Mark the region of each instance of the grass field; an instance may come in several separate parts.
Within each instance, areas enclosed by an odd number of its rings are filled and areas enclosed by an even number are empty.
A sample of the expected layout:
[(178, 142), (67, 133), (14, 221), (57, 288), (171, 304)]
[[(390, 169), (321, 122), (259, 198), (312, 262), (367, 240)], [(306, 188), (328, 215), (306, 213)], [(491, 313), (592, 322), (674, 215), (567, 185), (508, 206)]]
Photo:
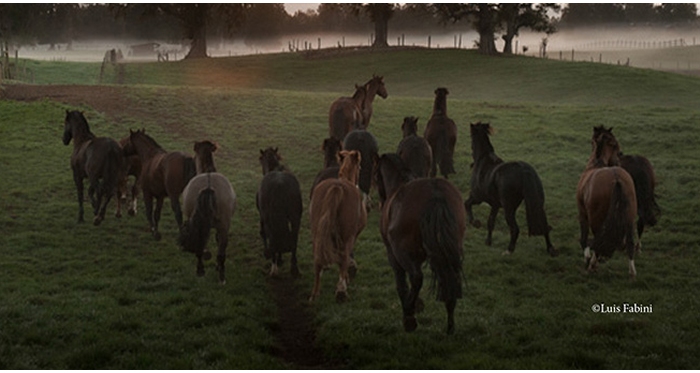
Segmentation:
[[(375, 207), (356, 247), (359, 274), (349, 289), (349, 303), (334, 303), (335, 268), (324, 275), (320, 299), (313, 305), (304, 304), (313, 282), (308, 217), (304, 211), (299, 247), (301, 278), (293, 284), (300, 304), (312, 315), (316, 347), (325, 355), (321, 368), (386, 369), (556, 368), (561, 369), (690, 369), (699, 366), (698, 277), (700, 236), (697, 231), (700, 182), (700, 79), (661, 72), (606, 65), (523, 58), (487, 58), (466, 50), (405, 50), (337, 57), (285, 54), (124, 66), (122, 107), (108, 110), (62, 103), (61, 98), (32, 101), (0, 100), (0, 209), (0, 369), (254, 369), (306, 368), (281, 357), (279, 310), (272, 291), (276, 281), (291, 281), (285, 264), (281, 280), (269, 280), (259, 235), (255, 193), (262, 176), (258, 161), (259, 149), (275, 145), (300, 181), (304, 197), (322, 164), (321, 142), (327, 135), (328, 106), (338, 96), (351, 94), (353, 83), (363, 83), (374, 73), (384, 76), (389, 98), (376, 100), (370, 129), (378, 139), (381, 153), (394, 151), (400, 139), (402, 118), (418, 115), (420, 132), (431, 114), (434, 88), (448, 86), (448, 112), (459, 127), (453, 183), (467, 196), (470, 158), (469, 122), (488, 121), (496, 130), (491, 142), (504, 160), (525, 160), (534, 166), (543, 180), (553, 243), (562, 255), (550, 259), (542, 238), (521, 235), (514, 255), (503, 257), (509, 234), (501, 212), (497, 221), (493, 247), (484, 246), (485, 230), (468, 227), (465, 242), (465, 296), (456, 307), (456, 335), (445, 337), (445, 309), (424, 289), (425, 310), (418, 318), (418, 331), (408, 334), (403, 331), (398, 297), (378, 229), (378, 213)], [(119, 138), (142, 126), (166, 149), (190, 151), (194, 140), (214, 139), (222, 146), (216, 157), (218, 169), (229, 177), (239, 197), (239, 208), (232, 222), (226, 287), (218, 286), (213, 263), (208, 263), (205, 278), (195, 277), (195, 258), (177, 249), (174, 217), (166, 201), (161, 224), (162, 242), (152, 241), (142, 209), (136, 217), (108, 218), (100, 227), (76, 223), (77, 207), (69, 163), (71, 149), (60, 142), (64, 110), (83, 109), (94, 133)], [(611, 125), (625, 153), (646, 155), (656, 167), (661, 218), (658, 225), (645, 233), (635, 281), (628, 279), (626, 259), (620, 252), (593, 274), (585, 273), (579, 245), (575, 187), (589, 155), (592, 126)], [(99, 63), (30, 62), (39, 84), (97, 84)], [(652, 313), (592, 312), (593, 304), (611, 307), (636, 304), (654, 307)], [(485, 221), (489, 208), (479, 205), (474, 214)], [(519, 211), (518, 222), (525, 227), (524, 211)]]

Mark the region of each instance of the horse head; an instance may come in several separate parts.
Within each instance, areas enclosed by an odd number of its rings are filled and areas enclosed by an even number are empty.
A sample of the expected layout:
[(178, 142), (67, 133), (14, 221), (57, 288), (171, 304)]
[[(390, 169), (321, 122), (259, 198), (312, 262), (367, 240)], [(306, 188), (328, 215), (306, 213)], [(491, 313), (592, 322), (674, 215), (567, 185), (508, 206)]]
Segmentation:
[(383, 80), (383, 76), (378, 76), (373, 74), (372, 78), (366, 85), (368, 93), (374, 91), (378, 95), (384, 99), (388, 98), (388, 94)]
[(404, 138), (413, 135), (417, 135), (417, 126), (418, 118), (416, 117), (410, 116), (412, 117), (405, 117), (402, 126), (401, 126)]
[(263, 172), (263, 176), (269, 172), (281, 167), (280, 161), (281, 163), (282, 157), (278, 153), (278, 148), (269, 147), (264, 150), (260, 150), (260, 155), (259, 159)]
[(63, 140), (64, 145), (68, 145), (73, 138), (81, 141), (85, 138), (89, 139), (95, 136), (90, 131), (89, 126), (83, 112), (75, 110), (71, 111), (66, 109), (66, 115), (64, 121), (64, 131), (62, 140)]
[(607, 167), (614, 166), (619, 166), (620, 162), (619, 161), (620, 147), (618, 142), (612, 132), (613, 127), (606, 129), (603, 125), (598, 127), (594, 127), (593, 141), (593, 157), (598, 162), (602, 162), (603, 165)]
[(475, 124), (470, 123), (470, 133), (472, 141), (472, 150), (473, 156), (475, 160), (485, 154), (488, 154), (494, 152), (494, 149), (490, 141), (489, 137), (493, 132), (493, 128), (487, 123), (478, 122)]
[(203, 141), (194, 143), (195, 160), (195, 164), (197, 169), (197, 173), (210, 172), (216, 172), (216, 169), (213, 157), (213, 153), (218, 149), (218, 144), (205, 140)]
[(359, 178), (361, 155), (359, 151), (355, 150), (347, 151), (349, 150), (344, 150), (339, 152), (341, 163), (340, 169), (338, 175), (339, 179), (344, 179), (350, 182), (354, 185), (357, 185)]

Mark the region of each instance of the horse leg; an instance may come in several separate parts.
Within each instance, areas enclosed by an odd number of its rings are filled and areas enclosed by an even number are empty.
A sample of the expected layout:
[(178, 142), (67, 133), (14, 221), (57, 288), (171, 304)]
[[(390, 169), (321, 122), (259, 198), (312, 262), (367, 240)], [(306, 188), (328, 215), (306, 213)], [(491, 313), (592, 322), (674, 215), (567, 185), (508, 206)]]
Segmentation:
[(74, 182), (76, 186), (78, 202), (79, 204), (78, 222), (84, 222), (84, 209), (83, 205), (84, 193), (84, 188), (83, 179), (81, 175), (74, 173)]
[(152, 223), (152, 230), (154, 238), (157, 242), (161, 239), (161, 235), (158, 230), (158, 226), (161, 214), (164, 198), (162, 197), (156, 197), (156, 204), (155, 208), (153, 212)]
[(131, 205), (128, 209), (128, 214), (131, 216), (135, 216), (137, 212), (137, 200), (139, 189), (137, 184), (137, 180), (136, 180), (133, 185), (131, 189), (132, 197), (130, 205)]
[(170, 199), (171, 203), (171, 207), (174, 213), (178, 228), (178, 229), (182, 229), (182, 225), (183, 221), (181, 208), (179, 200), (179, 196), (171, 196)]
[(480, 204), (470, 195), (469, 197), (464, 203), (465, 210), (467, 215), (468, 223), (475, 227), (475, 228), (479, 228), (481, 227), (481, 223), (479, 220), (475, 220), (473, 215), (472, 208), (473, 205)]
[(217, 259), (217, 270), (219, 274), (219, 281), (221, 285), (226, 285), (225, 274), (225, 270), (226, 250), (228, 242), (228, 232), (224, 229), (217, 229), (217, 234), (216, 238), (218, 246)]
[(339, 280), (336, 287), (336, 292), (335, 294), (337, 303), (341, 303), (345, 302), (348, 298), (347, 290), (347, 286), (349, 281), (349, 277), (348, 270), (350, 262), (350, 252), (352, 248), (354, 240), (351, 240), (351, 242), (345, 246), (343, 256), (339, 264)]
[(580, 224), (580, 246), (583, 251), (584, 257), (584, 262), (588, 265), (592, 258), (590, 247), (588, 242), (589, 224), (587, 219), (584, 215), (580, 214), (579, 218)]
[(419, 267), (413, 269), (413, 272), (409, 272), (408, 274), (411, 285), (410, 290), (407, 296), (404, 308), (404, 327), (405, 331), (410, 332), (414, 331), (417, 327), (417, 322), (415, 316), (419, 293), (422, 287), (423, 281), (423, 274)]
[(300, 277), (300, 273), (298, 267), (296, 252), (297, 248), (296, 240), (294, 241), (291, 253), (291, 259), (290, 263), (291, 269), (290, 267), (292, 277), (294, 278), (298, 278)]
[(203, 263), (202, 254), (201, 249), (200, 251), (196, 253), (197, 261), (196, 272), (198, 277), (202, 277), (205, 275), (205, 271)]
[(491, 206), (491, 208), (488, 219), (487, 224), (487, 237), (485, 242), (487, 246), (491, 246), (492, 244), (492, 234), (495, 227), (495, 223), (499, 208), (498, 206)]
[(453, 299), (445, 301), (445, 306), (447, 313), (447, 329), (446, 331), (448, 335), (452, 335), (454, 332), (454, 312), (456, 305), (456, 299)]
[(504, 252), (504, 254), (510, 254), (514, 251), (518, 237), (520, 232), (515, 216), (517, 205), (512, 207), (507, 205), (503, 207), (504, 209), (505, 218), (510, 230), (510, 240), (507, 252)]
[(315, 263), (314, 268), (315, 275), (314, 282), (311, 295), (309, 299), (309, 302), (313, 302), (314, 300), (318, 298), (320, 291), (320, 280), (323, 269), (323, 266), (318, 263)]
[(624, 242), (629, 261), (628, 266), (629, 264), (629, 274), (632, 279), (636, 279), (636, 268), (634, 262), (634, 257), (636, 250), (636, 245), (634, 239), (634, 225), (632, 221), (628, 226), (627, 232), (625, 236), (625, 242)]

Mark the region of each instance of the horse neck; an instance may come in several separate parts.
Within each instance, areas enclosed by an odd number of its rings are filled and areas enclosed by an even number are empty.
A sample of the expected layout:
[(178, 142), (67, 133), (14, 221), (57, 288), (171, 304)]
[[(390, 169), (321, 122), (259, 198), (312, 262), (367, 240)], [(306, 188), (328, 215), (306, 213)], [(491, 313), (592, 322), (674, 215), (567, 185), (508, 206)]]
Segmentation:
[(483, 136), (486, 138), (480, 139), (472, 137), (472, 153), (474, 161), (478, 163), (481, 160), (488, 158), (488, 157), (493, 158), (500, 160), (495, 154), (495, 151), (492, 145), (488, 136)]
[(96, 137), (90, 130), (86, 122), (85, 124), (79, 125), (74, 124), (72, 128), (72, 136), (74, 144), (75, 149), (81, 148), (83, 144), (96, 138)]
[(447, 115), (447, 100), (445, 95), (437, 95), (434, 102), (433, 115)]
[(217, 172), (212, 154), (207, 154), (203, 156), (196, 156), (196, 166), (197, 174), (206, 173)]
[(154, 143), (150, 143), (149, 139), (143, 138), (145, 139), (137, 139), (137, 141), (132, 141), (132, 145), (134, 148), (140, 159), (144, 162), (154, 157), (159, 154), (163, 154), (167, 153), (164, 149), (158, 146)]
[(338, 167), (339, 165), (337, 158), (337, 152), (332, 153), (334, 154), (329, 153), (325, 154), (324, 161), (324, 166), (325, 168), (334, 167)]
[(371, 82), (367, 84), (366, 85), (366, 94), (364, 99), (364, 103), (366, 107), (371, 107), (372, 103), (374, 99), (377, 94), (379, 87), (379, 85), (374, 83), (375, 82)]
[(351, 164), (349, 165), (344, 163), (340, 168), (338, 175), (339, 179), (348, 181), (354, 185), (358, 185), (359, 173), (359, 165), (355, 165)]

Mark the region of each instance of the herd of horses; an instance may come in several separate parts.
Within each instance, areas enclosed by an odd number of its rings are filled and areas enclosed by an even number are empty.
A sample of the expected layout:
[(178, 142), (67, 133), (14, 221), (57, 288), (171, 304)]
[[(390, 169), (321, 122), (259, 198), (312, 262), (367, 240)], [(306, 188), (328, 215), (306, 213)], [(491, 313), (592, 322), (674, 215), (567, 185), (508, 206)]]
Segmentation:
[[(324, 163), (311, 187), (308, 207), (313, 251), (314, 283), (309, 301), (319, 298), (321, 273), (329, 266), (339, 265), (339, 277), (335, 295), (338, 302), (348, 299), (348, 284), (357, 271), (353, 247), (368, 221), (370, 188), (374, 186), (379, 196), (380, 221), (379, 229), (395, 279), (403, 314), (403, 324), (406, 331), (416, 330), (416, 315), (423, 307), (419, 294), (423, 284), (423, 266), (427, 261), (432, 273), (432, 288), (438, 300), (444, 302), (447, 314), (447, 333), (454, 332), (454, 312), (457, 300), (462, 297), (463, 267), (463, 243), (467, 223), (479, 228), (482, 224), (473, 215), (472, 206), (485, 202), (491, 207), (488, 219), (486, 244), (490, 245), (498, 211), (502, 208), (510, 231), (510, 241), (504, 254), (513, 253), (520, 231), (514, 215), (524, 200), (529, 235), (543, 236), (548, 254), (555, 256), (559, 253), (550, 240), (543, 183), (534, 168), (524, 161), (504, 162), (496, 153), (490, 141), (492, 127), (487, 123), (470, 124), (472, 158), (470, 190), (467, 200), (448, 178), (455, 172), (453, 157), (458, 127), (447, 115), (447, 88), (436, 88), (433, 111), (422, 137), (417, 132), (417, 117), (406, 117), (401, 127), (403, 135), (396, 152), (379, 154), (376, 140), (369, 130), (374, 96), (388, 97), (382, 76), (373, 76), (367, 83), (355, 86), (353, 97), (341, 97), (330, 106), (328, 136), (323, 142)], [(216, 264), (220, 283), (225, 283), (226, 250), (231, 219), (236, 210), (236, 194), (227, 177), (217, 172), (213, 155), (218, 145), (209, 141), (195, 142), (193, 157), (181, 152), (167, 152), (144, 129), (132, 131), (120, 141), (93, 135), (84, 116), (80, 111), (66, 111), (63, 140), (66, 146), (73, 139), (71, 164), (79, 205), (78, 221), (83, 222), (83, 179), (89, 179), (88, 193), (94, 212), (94, 224), (99, 225), (104, 218), (106, 206), (116, 194), (118, 217), (126, 200), (128, 175), (134, 175), (129, 214), (135, 215), (138, 191), (143, 194), (145, 212), (154, 240), (162, 239), (158, 227), (164, 198), (168, 197), (179, 228), (178, 242), (183, 250), (196, 255), (196, 275), (204, 276), (203, 260), (212, 258), (207, 246), (211, 229), (215, 229), (218, 248)], [(645, 157), (623, 155), (611, 128), (595, 127), (591, 138), (592, 150), (586, 167), (581, 175), (576, 194), (580, 226), (580, 244), (588, 270), (593, 271), (617, 249), (623, 249), (628, 256), (630, 276), (637, 276), (633, 258), (641, 245), (639, 241), (645, 226), (654, 226), (659, 210), (654, 197), (655, 175), (650, 163)], [(263, 175), (256, 197), (264, 257), (271, 261), (270, 276), (277, 276), (283, 253), (291, 253), (291, 275), (298, 278), (297, 248), (303, 205), (299, 181), (284, 164), (277, 147), (260, 150), (259, 159)], [(639, 217), (635, 231), (634, 220)]]

